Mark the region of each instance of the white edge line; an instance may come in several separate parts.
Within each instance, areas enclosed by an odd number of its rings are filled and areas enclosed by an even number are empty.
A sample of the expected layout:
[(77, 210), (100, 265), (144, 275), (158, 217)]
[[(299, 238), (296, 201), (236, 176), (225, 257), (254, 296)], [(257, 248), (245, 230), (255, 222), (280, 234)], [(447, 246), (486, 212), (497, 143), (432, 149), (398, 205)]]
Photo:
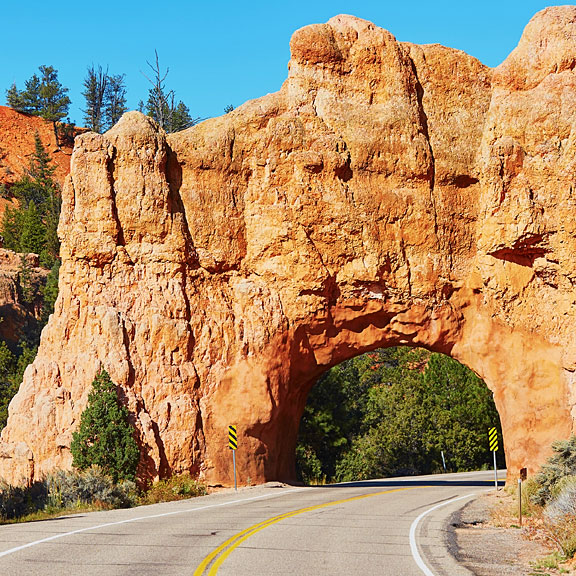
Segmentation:
[(297, 488), (273, 494), (267, 494), (243, 499), (239, 499), (222, 503), (196, 507), (188, 509), (131, 518), (120, 521), (106, 523), (58, 534), (28, 543), (0, 552), (0, 558), (22, 550), (44, 543), (80, 533), (96, 530), (107, 527), (119, 525), (146, 520), (199, 511), (214, 508), (237, 504), (267, 498), (275, 498), (290, 493), (304, 490), (307, 488)]
[(416, 538), (416, 531), (419, 523), (425, 516), (439, 508), (458, 501), (475, 496), (475, 494), (474, 493), (463, 496), (457, 497), (445, 502), (443, 502), (421, 513), (412, 523), (409, 534), (410, 546), (413, 558), (420, 569), (426, 576), (435, 576), (433, 572), (428, 567), (424, 561), (418, 549)]

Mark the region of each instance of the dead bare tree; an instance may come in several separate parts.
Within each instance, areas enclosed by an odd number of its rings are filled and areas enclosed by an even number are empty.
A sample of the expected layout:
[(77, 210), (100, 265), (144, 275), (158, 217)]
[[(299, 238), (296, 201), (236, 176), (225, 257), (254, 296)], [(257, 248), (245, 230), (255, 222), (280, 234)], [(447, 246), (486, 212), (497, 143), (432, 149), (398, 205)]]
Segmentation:
[(151, 115), (163, 129), (168, 129), (170, 122), (171, 111), (173, 108), (173, 104), (175, 95), (173, 90), (166, 92), (165, 81), (169, 71), (168, 67), (164, 73), (160, 68), (159, 59), (156, 49), (154, 65), (147, 61), (147, 63), (153, 73), (153, 77), (151, 78), (143, 72), (144, 75), (152, 85), (146, 106)]
[(155, 119), (162, 128), (167, 132), (176, 132), (187, 128), (197, 123), (200, 119), (191, 117), (188, 109), (182, 101), (176, 101), (174, 90), (167, 90), (165, 83), (169, 68), (164, 71), (160, 67), (158, 54), (155, 49), (155, 59), (154, 63), (146, 62), (153, 73), (151, 77), (143, 73), (152, 86), (149, 91), (148, 98), (145, 107), (142, 102), (141, 109), (145, 109), (149, 116)]
[(87, 75), (84, 81), (85, 91), (82, 93), (86, 101), (86, 107), (83, 111), (85, 120), (87, 127), (94, 131), (99, 133), (103, 131), (104, 127), (105, 97), (109, 81), (108, 70), (104, 71), (100, 65), (97, 68), (93, 65), (88, 68)]

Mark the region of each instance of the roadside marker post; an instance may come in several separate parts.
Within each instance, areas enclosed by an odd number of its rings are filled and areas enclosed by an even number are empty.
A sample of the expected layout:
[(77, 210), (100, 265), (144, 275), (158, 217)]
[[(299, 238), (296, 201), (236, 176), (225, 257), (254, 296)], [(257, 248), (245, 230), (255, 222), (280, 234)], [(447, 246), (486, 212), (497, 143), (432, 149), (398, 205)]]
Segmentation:
[(228, 441), (229, 447), (232, 451), (233, 457), (234, 486), (236, 492), (237, 490), (236, 462), (236, 458), (235, 456), (237, 448), (238, 443), (237, 438), (237, 427), (234, 425), (230, 425), (228, 428)]
[(520, 528), (522, 525), (522, 482), (527, 479), (527, 468), (521, 468), (519, 472), (518, 484), (518, 488), (519, 518), (519, 522)]
[(519, 517), (519, 526), (522, 527), (522, 479), (520, 476), (518, 479), (518, 499), (519, 507), (518, 511)]
[(490, 451), (492, 451), (493, 455), (494, 468), (495, 486), (496, 490), (498, 490), (498, 478), (496, 457), (496, 453), (498, 449), (498, 436), (496, 427), (491, 427), (488, 434)]
[(443, 463), (443, 467), (445, 474), (447, 471), (446, 462), (444, 454), (444, 451), (441, 451), (441, 454)]

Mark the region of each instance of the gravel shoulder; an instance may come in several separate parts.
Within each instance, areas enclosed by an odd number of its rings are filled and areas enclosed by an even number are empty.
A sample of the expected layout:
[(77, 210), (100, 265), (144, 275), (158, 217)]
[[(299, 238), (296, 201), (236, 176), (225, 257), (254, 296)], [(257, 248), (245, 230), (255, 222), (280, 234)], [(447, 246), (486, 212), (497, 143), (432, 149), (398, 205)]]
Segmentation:
[(560, 570), (542, 567), (542, 559), (553, 553), (554, 549), (541, 532), (528, 524), (522, 528), (517, 527), (518, 519), (513, 516), (514, 497), (502, 490), (498, 492), (492, 491), (476, 498), (454, 514), (451, 519), (448, 534), (448, 546), (450, 552), (458, 562), (477, 576), (527, 576), (565, 574), (576, 575), (576, 567), (562, 566)]

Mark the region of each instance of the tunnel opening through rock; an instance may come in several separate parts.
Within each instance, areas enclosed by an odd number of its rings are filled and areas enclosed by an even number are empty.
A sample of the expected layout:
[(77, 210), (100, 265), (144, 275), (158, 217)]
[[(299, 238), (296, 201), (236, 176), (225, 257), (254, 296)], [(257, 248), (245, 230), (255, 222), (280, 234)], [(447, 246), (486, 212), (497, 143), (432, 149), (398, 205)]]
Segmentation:
[(325, 372), (310, 390), (300, 424), (296, 449), (296, 475), (299, 482), (318, 484), (361, 480), (386, 477), (480, 470), (493, 466), (493, 457), (488, 440), (488, 429), (495, 427), (498, 435), (497, 466), (501, 471), (505, 466), (500, 420), (491, 392), (483, 381), (469, 369), (447, 356), (420, 348), (390, 347), (363, 354), (347, 360)]

